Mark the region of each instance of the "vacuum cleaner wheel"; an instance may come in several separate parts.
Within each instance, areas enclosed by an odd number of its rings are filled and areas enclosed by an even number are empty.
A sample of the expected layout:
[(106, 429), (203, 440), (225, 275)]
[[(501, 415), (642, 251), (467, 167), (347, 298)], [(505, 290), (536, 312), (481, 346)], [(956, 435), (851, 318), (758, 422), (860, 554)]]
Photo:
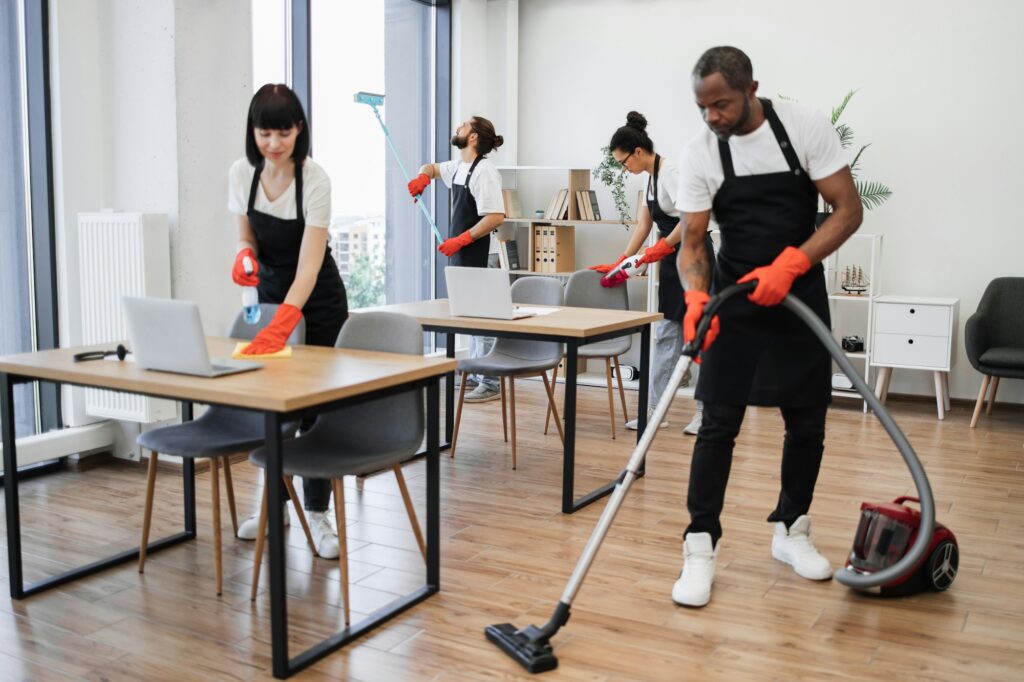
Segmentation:
[(930, 587), (936, 591), (943, 591), (949, 588), (954, 581), (958, 570), (959, 553), (957, 545), (949, 540), (942, 540), (932, 552), (927, 563), (927, 580)]

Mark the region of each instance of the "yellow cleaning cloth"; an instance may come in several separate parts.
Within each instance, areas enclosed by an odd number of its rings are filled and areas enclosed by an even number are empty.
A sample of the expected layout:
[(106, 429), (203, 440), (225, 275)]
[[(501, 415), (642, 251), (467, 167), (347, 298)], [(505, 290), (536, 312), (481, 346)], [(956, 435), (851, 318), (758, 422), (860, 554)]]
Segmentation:
[(281, 350), (271, 354), (249, 355), (242, 354), (242, 350), (249, 346), (251, 342), (238, 342), (233, 351), (232, 357), (236, 359), (268, 359), (289, 358), (292, 354), (292, 347), (286, 346)]

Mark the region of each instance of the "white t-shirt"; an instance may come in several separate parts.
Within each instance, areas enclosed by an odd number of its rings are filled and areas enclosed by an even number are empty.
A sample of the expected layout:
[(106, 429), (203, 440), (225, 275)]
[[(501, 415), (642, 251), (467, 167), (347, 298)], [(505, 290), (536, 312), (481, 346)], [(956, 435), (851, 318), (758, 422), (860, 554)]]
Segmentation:
[[(814, 182), (835, 173), (848, 164), (836, 132), (825, 114), (800, 103), (785, 100), (771, 101), (803, 168)], [(718, 137), (706, 127), (683, 148), (680, 159), (679, 188), (676, 199), (676, 206), (680, 211), (692, 213), (711, 210), (713, 199), (725, 178), (718, 147)], [(744, 176), (787, 171), (789, 167), (769, 123), (766, 119), (755, 131), (745, 135), (734, 135), (729, 138), (729, 146), (736, 176)]]
[[(501, 175), (491, 159), (481, 158), (470, 179), (469, 190), (475, 200), (479, 216), (497, 213), (504, 214), (504, 204), (501, 189)], [(464, 185), (466, 176), (472, 164), (458, 159), (438, 163), (441, 174), (441, 179), (449, 189), (454, 184)], [(489, 253), (498, 254), (496, 231), (491, 231)]]
[[(331, 193), (330, 180), (321, 166), (308, 157), (303, 165), (303, 213), (307, 226), (327, 228), (330, 224), (331, 214)], [(228, 186), (228, 210), (235, 214), (244, 215), (247, 211), (249, 194), (255, 169), (249, 162), (247, 158), (243, 157), (232, 164), (229, 171)], [(282, 219), (295, 219), (297, 211), (295, 192), (295, 184), (294, 179), (286, 190), (272, 202), (268, 200), (263, 188), (262, 183), (258, 183), (254, 205), (255, 210)]]
[[(660, 209), (669, 216), (681, 218), (683, 213), (676, 207), (676, 198), (679, 191), (679, 170), (675, 163), (665, 157), (661, 157), (661, 163), (658, 172), (658, 204)], [(650, 175), (645, 182), (645, 201), (652, 200), (651, 189), (652, 181)]]

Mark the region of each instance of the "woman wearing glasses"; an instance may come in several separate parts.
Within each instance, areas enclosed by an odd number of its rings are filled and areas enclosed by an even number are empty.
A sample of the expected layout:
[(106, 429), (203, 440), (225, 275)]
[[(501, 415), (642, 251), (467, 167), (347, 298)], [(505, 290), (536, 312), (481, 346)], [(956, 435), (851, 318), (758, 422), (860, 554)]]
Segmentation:
[[(306, 322), (305, 344), (333, 347), (348, 313), (346, 291), (327, 242), (331, 211), (331, 184), (323, 168), (309, 158), (310, 136), (306, 117), (298, 97), (285, 85), (267, 84), (260, 88), (251, 101), (245, 133), (246, 156), (235, 162), (229, 172), (229, 210), (237, 216), (239, 243), (232, 274), (233, 281), (241, 286), (258, 286), (259, 302), (280, 304), (273, 319), (242, 353), (254, 355), (271, 354), (283, 349), (287, 339), (303, 316)], [(304, 502), (317, 553), (324, 558), (338, 558), (338, 537), (327, 512), (332, 488), (327, 480), (303, 479)], [(238, 538), (255, 539), (258, 523), (256, 514), (239, 525)], [(246, 261), (253, 264), (252, 272), (246, 273)], [(313, 423), (304, 421), (301, 428), (308, 429)]]
[[(650, 381), (650, 406), (657, 404), (681, 355), (682, 343), (682, 322), (686, 306), (676, 262), (682, 235), (681, 213), (675, 206), (679, 173), (675, 163), (657, 154), (653, 142), (646, 131), (647, 121), (642, 114), (632, 111), (627, 114), (626, 124), (615, 131), (609, 144), (612, 157), (632, 174), (648, 173), (645, 201), (641, 206), (637, 220), (638, 224), (624, 251), (614, 263), (590, 267), (598, 272), (607, 273), (624, 260), (638, 252), (656, 224), (660, 238), (654, 245), (645, 249), (641, 261), (645, 263), (659, 262), (658, 310), (665, 316), (654, 332), (656, 341)], [(688, 435), (697, 435), (701, 421), (701, 406), (698, 401), (698, 410), (682, 432)], [(637, 427), (637, 420), (632, 420), (625, 425), (634, 431)], [(712, 247), (709, 235), (706, 242), (710, 254)], [(659, 428), (668, 427), (664, 421)]]

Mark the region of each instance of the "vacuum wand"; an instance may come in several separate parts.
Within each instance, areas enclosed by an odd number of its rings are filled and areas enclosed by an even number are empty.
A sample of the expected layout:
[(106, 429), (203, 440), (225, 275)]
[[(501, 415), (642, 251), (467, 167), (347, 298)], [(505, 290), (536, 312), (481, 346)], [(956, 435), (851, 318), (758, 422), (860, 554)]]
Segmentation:
[[(487, 638), (531, 673), (542, 672), (556, 668), (558, 663), (549, 639), (569, 620), (571, 606), (630, 487), (636, 479), (660, 425), (664, 419), (685, 373), (699, 353), (713, 318), (721, 306), (734, 295), (752, 291), (758, 282), (753, 281), (727, 287), (709, 300), (697, 326), (695, 338), (684, 346), (669, 381), (613, 492), (548, 622), (540, 627), (532, 625), (519, 629), (509, 623), (491, 625), (484, 630)], [(843, 584), (860, 590), (884, 584), (911, 571), (929, 546), (934, 525), (934, 501), (926, 474), (912, 447), (892, 418), (854, 368), (819, 317), (805, 304), (794, 296), (788, 294), (782, 303), (806, 324), (826, 348), (873, 410), (901, 453), (912, 475), (921, 505), (921, 531), (907, 554), (890, 567), (867, 575), (855, 573), (845, 568), (836, 572), (835, 577)]]
[[(360, 91), (354, 94), (354, 102), (367, 105), (371, 107), (384, 133), (387, 142), (407, 183), (412, 180), (403, 163), (390, 135), (389, 131), (380, 114), (378, 108), (384, 104), (384, 95)], [(432, 217), (423, 202), (417, 201), (424, 215), (427, 219), (439, 245), (444, 241)]]

